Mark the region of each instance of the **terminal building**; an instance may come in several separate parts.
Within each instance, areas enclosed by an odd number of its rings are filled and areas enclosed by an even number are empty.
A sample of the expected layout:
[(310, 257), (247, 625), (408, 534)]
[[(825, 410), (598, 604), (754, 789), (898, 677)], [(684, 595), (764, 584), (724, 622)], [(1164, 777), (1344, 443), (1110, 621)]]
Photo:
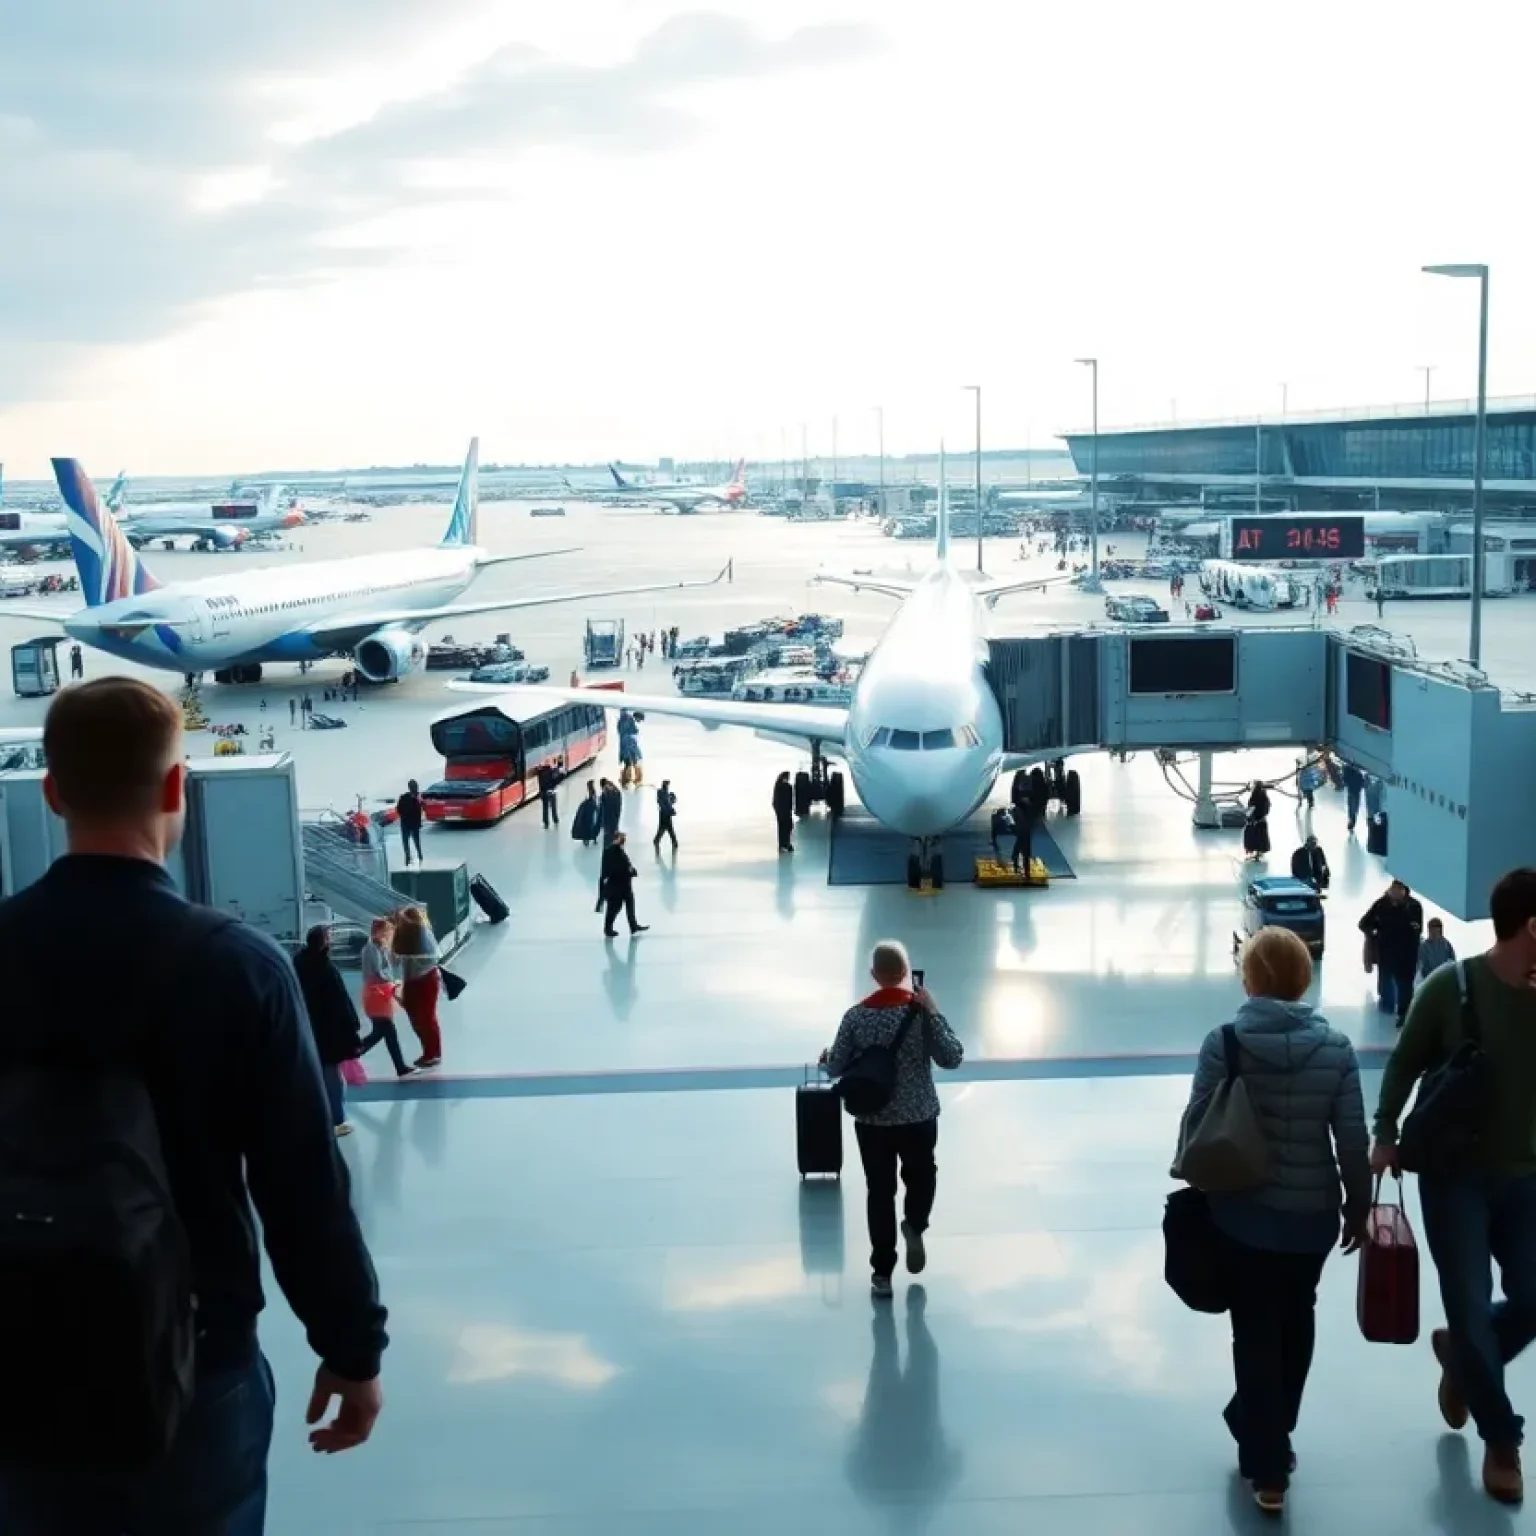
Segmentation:
[[(1472, 503), (1475, 415), (1473, 402), (1455, 401), (1415, 407), (1401, 406), (1286, 416), (1283, 420), (1182, 423), (1064, 433), (1077, 473), (1088, 477), (1096, 460), (1101, 494), (1118, 501), (1254, 508), (1256, 493), (1264, 510), (1381, 509), (1465, 513)], [(1536, 397), (1488, 402), (1484, 506), (1504, 519), (1536, 519)]]

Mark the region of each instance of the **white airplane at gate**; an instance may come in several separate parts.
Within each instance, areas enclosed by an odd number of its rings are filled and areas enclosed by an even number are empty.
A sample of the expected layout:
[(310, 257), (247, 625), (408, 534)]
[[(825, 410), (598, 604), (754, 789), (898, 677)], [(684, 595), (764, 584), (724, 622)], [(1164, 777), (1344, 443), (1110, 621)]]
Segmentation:
[[(999, 775), (1055, 755), (1006, 753), (1001, 711), (986, 672), (990, 608), (1005, 594), (1055, 585), (1070, 578), (973, 579), (951, 564), (948, 545), (949, 509), (941, 449), (936, 565), (915, 579), (818, 575), (817, 580), (901, 598), (901, 605), (858, 676), (849, 706), (774, 704), (621, 693), (605, 690), (537, 687), (508, 690), (463, 682), (448, 685), (457, 692), (506, 695), (510, 713), (533, 698), (591, 702), (610, 710), (627, 709), (693, 719), (710, 728), (734, 726), (809, 748), (818, 769), (823, 754), (843, 760), (864, 808), (885, 825), (914, 839), (918, 870), (941, 878), (936, 839), (967, 819), (989, 796)], [(836, 810), (840, 784), (830, 797)]]
[(659, 583), (572, 592), (459, 600), (483, 569), (503, 563), (573, 552), (570, 548), (494, 555), (477, 546), (478, 438), (471, 443), (443, 542), (433, 547), (252, 570), (163, 585), (149, 571), (75, 459), (53, 460), (86, 606), (74, 613), (4, 605), (0, 614), (59, 624), (71, 638), (125, 659), (187, 675), (212, 671), (219, 682), (257, 682), (264, 663), (311, 661), (349, 652), (362, 675), (371, 682), (391, 682), (425, 665), (424, 628), (444, 620), (564, 602), (709, 585), (727, 578), (729, 566), (712, 580)]

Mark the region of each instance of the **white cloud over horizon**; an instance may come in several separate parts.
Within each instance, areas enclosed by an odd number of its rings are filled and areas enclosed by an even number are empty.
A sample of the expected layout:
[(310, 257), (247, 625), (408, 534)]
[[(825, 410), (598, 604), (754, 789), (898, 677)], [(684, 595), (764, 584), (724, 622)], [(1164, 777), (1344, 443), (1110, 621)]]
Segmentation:
[(1074, 356), (1099, 355), (1103, 422), (1279, 413), (1283, 382), (1291, 410), (1415, 397), (1432, 362), (1436, 396), (1467, 394), (1475, 381), (1475, 289), (1419, 275), (1425, 260), (1488, 260), (1494, 271), (1490, 388), (1535, 388), (1536, 283), (1523, 163), (1523, 61), (1533, 22), (1478, 0), (1456, 14), (1301, 1), (1280, 15), (1194, 0), (1153, 8), (1112, 0), (1062, 6), (722, 0), (688, 12), (650, 0), (600, 0), (566, 9), (509, 0), (273, 0), (246, 15), (189, 1), (59, 0), (0, 26), (0, 456), (12, 475), (43, 474), (51, 452), (153, 473), (452, 459), (472, 431), (496, 460), (773, 456), (809, 421), (812, 452), (826, 452), (834, 413), (845, 451), (872, 449), (879, 401), (893, 452), (971, 442), (967, 382), (985, 387), (984, 435), (994, 445), (1036, 444), (1087, 417), (1087, 381)]

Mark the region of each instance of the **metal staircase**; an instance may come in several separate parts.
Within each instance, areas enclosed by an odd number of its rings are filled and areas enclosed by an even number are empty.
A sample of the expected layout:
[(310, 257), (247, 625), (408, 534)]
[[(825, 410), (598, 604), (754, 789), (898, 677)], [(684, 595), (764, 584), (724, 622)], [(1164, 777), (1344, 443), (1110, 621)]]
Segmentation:
[(366, 927), (373, 918), (387, 916), (402, 906), (402, 896), (389, 885), (387, 856), (381, 841), (376, 839), (364, 845), (353, 841), (344, 823), (328, 821), (302, 824), (305, 882), (308, 892), (335, 912)]

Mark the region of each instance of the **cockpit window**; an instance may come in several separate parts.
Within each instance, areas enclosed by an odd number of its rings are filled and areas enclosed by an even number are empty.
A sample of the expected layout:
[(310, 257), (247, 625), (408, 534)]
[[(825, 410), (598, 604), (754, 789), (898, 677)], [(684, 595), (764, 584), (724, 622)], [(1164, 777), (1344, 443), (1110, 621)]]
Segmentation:
[(894, 750), (916, 751), (920, 749), (920, 733), (915, 731), (892, 729), (890, 733), (888, 745)]
[(862, 734), (862, 745), (866, 748), (879, 747), (887, 744), (890, 733), (887, 728), (867, 727)]
[(926, 751), (939, 750), (955, 747), (958, 743), (956, 730), (950, 729), (944, 729), (924, 732), (922, 736), (922, 749)]

